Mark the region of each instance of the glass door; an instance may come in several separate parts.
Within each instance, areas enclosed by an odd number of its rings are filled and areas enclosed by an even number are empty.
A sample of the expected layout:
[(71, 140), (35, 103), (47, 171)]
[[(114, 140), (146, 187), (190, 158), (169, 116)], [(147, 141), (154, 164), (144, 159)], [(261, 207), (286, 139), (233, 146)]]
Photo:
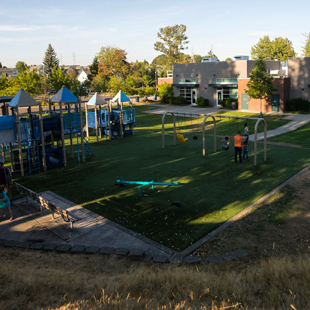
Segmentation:
[(217, 90), (217, 106), (221, 106), (222, 105), (223, 95), (223, 90), (221, 89), (222, 90)]
[(196, 89), (192, 89), (191, 94), (191, 103), (192, 105), (196, 105)]

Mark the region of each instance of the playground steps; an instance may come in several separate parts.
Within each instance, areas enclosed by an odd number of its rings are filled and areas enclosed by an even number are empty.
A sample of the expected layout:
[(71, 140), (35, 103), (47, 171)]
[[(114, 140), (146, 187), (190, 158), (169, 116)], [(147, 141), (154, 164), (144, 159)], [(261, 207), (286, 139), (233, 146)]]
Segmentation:
[(84, 150), (86, 154), (87, 155), (91, 155), (89, 156), (93, 157), (94, 153), (90, 144), (87, 140), (87, 138), (84, 134), (83, 136), (84, 148)]
[(34, 139), (27, 141), (29, 142), (27, 146), (28, 160), (29, 172), (30, 176), (32, 172), (35, 171), (39, 171), (40, 174), (40, 160), (39, 151), (38, 140)]

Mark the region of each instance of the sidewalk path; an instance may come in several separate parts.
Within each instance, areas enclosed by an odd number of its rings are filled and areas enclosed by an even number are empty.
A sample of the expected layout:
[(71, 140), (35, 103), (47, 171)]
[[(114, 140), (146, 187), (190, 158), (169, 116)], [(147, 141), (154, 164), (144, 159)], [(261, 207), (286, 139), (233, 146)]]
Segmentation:
[[(296, 114), (282, 113), (270, 112), (265, 114), (270, 114), (283, 115), (283, 119), (292, 120), (284, 125), (276, 129), (268, 131), (268, 122), (267, 125), (267, 138), (273, 137), (279, 135), (295, 130), (304, 125), (310, 122), (310, 114)], [(159, 114), (163, 114), (168, 111), (179, 113), (185, 113), (189, 115), (194, 114), (209, 114), (216, 113), (220, 111), (232, 111), (230, 110), (226, 110), (215, 108), (199, 108), (191, 106), (177, 106), (154, 104), (150, 104), (150, 106), (158, 107), (156, 109), (145, 112), (148, 113)], [(258, 141), (264, 139), (264, 132), (256, 134)], [(240, 110), (235, 110), (232, 112), (244, 112), (255, 113), (254, 111)], [(254, 134), (249, 136), (250, 140), (254, 141)]]

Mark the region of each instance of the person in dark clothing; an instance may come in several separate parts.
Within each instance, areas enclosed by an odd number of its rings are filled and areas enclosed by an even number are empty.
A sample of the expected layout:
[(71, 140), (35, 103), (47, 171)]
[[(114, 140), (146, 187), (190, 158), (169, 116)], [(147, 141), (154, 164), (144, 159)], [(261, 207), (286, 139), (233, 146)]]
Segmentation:
[[(0, 186), (6, 193), (10, 201), (12, 200), (11, 187), (13, 184), (11, 172), (9, 168), (5, 167), (4, 166), (4, 159), (2, 155), (0, 153)], [(12, 212), (10, 208), (8, 208), (8, 210), (10, 214), (11, 217), (10, 220), (13, 220), (13, 216)], [(5, 217), (5, 216), (6, 215), (2, 216)]]

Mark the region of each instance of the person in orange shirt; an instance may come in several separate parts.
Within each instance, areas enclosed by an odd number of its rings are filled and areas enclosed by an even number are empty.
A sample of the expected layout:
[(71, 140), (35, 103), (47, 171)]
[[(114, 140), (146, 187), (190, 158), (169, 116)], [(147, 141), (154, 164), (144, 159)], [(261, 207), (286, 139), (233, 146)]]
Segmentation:
[(242, 140), (246, 139), (247, 138), (243, 137), (240, 135), (241, 133), (242, 132), (238, 131), (236, 136), (234, 136), (235, 155), (235, 163), (237, 163), (237, 156), (239, 153), (239, 162), (242, 163)]

